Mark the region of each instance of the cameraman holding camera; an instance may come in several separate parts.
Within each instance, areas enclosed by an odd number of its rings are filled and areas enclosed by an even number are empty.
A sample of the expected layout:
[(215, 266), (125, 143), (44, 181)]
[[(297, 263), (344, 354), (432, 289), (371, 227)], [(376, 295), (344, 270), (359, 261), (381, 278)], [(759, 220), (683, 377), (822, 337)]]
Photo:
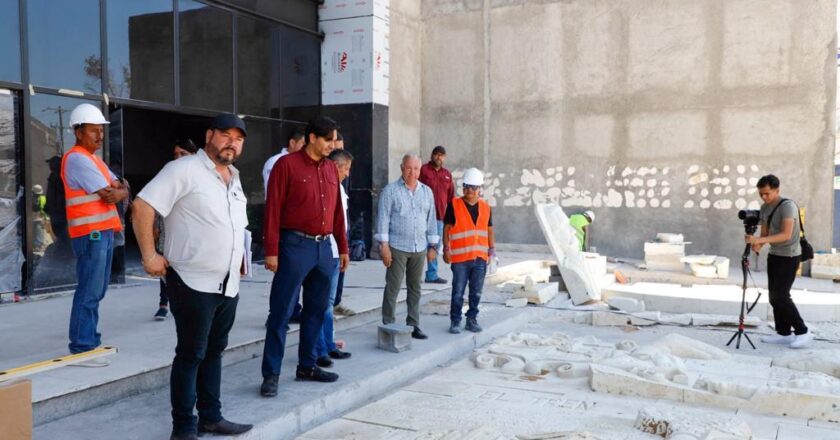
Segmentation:
[(774, 312), (776, 335), (761, 337), (762, 342), (775, 344), (788, 345), (792, 348), (804, 348), (815, 338), (802, 319), (791, 297), (790, 292), (801, 259), (799, 210), (795, 202), (780, 197), (780, 180), (771, 174), (760, 178), (756, 186), (763, 203), (760, 210), (761, 227), (760, 236), (746, 235), (745, 242), (751, 245), (753, 251), (758, 253), (765, 243), (770, 245), (767, 266), (769, 300)]

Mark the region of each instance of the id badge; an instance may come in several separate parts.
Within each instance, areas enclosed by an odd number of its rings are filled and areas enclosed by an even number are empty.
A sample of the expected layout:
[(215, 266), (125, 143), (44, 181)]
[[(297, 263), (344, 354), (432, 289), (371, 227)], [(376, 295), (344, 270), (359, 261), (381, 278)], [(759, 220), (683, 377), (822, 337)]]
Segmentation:
[(102, 232), (94, 230), (96, 231), (92, 231), (89, 235), (90, 240), (94, 241), (98, 241), (101, 240), (101, 233)]

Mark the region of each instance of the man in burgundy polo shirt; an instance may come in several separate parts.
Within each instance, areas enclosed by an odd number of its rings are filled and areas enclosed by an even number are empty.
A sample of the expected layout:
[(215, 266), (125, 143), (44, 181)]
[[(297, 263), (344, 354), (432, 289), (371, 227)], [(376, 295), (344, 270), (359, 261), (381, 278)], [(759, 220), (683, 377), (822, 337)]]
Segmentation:
[[(438, 236), (442, 236), (444, 224), (443, 223), (445, 211), (449, 203), (454, 197), (454, 185), (451, 173), (444, 166), (446, 151), (443, 146), (436, 146), (432, 152), (430, 161), (421, 167), (419, 181), (431, 188), (435, 202), (436, 220), (438, 231)], [(440, 277), (437, 272), (438, 264), (436, 256), (434, 260), (428, 260), (425, 282), (430, 283), (446, 284), (447, 280)], [(436, 255), (440, 252), (440, 243), (439, 241)]]
[[(343, 272), (349, 263), (348, 248), (343, 209), (339, 197), (339, 178), (337, 166), (327, 158), (333, 149), (338, 127), (334, 120), (324, 117), (318, 117), (309, 122), (306, 131), (306, 145), (303, 149), (280, 158), (272, 170), (269, 178), (264, 221), (265, 267), (275, 273), (271, 288), (269, 313), (262, 365), (263, 382), (260, 393), (266, 397), (276, 397), (289, 319), (302, 286), (303, 307), (300, 326), (299, 359), (296, 374), (296, 379), (333, 383), (339, 375), (321, 370), (316, 364), (315, 348), (329, 301), (330, 282), (337, 264)], [(339, 258), (334, 260), (329, 239), (330, 234), (335, 238), (339, 251)]]

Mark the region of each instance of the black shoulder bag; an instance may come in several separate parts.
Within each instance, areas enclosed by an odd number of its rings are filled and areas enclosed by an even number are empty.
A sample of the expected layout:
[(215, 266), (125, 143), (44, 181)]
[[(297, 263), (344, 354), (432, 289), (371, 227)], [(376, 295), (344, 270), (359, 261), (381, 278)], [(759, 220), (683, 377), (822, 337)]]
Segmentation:
[[(812, 245), (807, 241), (801, 215), (798, 206), (795, 205), (799, 215), (800, 225), (800, 241), (801, 253), (800, 257), (802, 262), (804, 262), (813, 259), (814, 255), (814, 251)], [(768, 217), (767, 225), (769, 230), (773, 215), (783, 202), (790, 200), (788, 199), (782, 199), (771, 212)]]

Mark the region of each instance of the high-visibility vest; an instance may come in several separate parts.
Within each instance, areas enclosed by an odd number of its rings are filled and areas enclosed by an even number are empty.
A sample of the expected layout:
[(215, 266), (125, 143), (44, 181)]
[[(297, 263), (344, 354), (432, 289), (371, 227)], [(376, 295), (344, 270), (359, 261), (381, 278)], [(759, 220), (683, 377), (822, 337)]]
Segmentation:
[(590, 224), (589, 220), (582, 214), (574, 214), (569, 217), (570, 225), (575, 229), (576, 235), (579, 245), (579, 250), (584, 252), (585, 242), (585, 232), (584, 228)]
[(486, 202), (479, 199), (479, 212), (476, 222), (474, 222), (462, 198), (454, 198), (452, 202), (455, 219), (455, 225), (449, 230), (450, 250), (450, 262), (455, 263), (474, 261), (477, 257), (489, 262), (489, 231), (490, 209)]
[(105, 163), (87, 150), (80, 146), (75, 146), (62, 157), (60, 174), (64, 185), (65, 202), (69, 236), (75, 238), (89, 235), (92, 231), (101, 231), (110, 230), (119, 231), (123, 228), (115, 205), (104, 202), (97, 193), (90, 194), (82, 189), (73, 189), (68, 185), (65, 173), (66, 161), (69, 155), (76, 153), (81, 154), (93, 161), (107, 182), (111, 182), (111, 175)]

